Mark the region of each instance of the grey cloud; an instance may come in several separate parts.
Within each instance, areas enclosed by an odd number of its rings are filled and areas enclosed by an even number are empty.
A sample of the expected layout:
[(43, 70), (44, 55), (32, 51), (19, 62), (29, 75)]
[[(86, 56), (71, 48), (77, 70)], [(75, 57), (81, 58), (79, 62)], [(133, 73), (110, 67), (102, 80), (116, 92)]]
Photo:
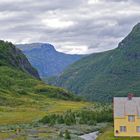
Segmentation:
[(112, 2), (127, 2), (131, 0), (102, 0), (100, 1)]
[[(69, 45), (73, 48), (77, 46), (87, 46), (89, 50), (78, 53), (88, 53), (108, 50), (116, 47), (119, 41), (126, 36), (131, 29), (136, 23), (140, 21), (140, 16), (139, 5), (135, 4), (139, 0), (130, 1), (132, 0), (101, 0), (103, 3), (98, 3), (88, 4), (87, 0), (73, 0), (75, 1), (67, 0), (41, 0), (43, 1), (37, 0), (21, 0), (9, 3), (8, 0), (5, 0), (5, 2), (0, 2), (0, 30), (1, 28), (0, 36), (4, 39), (12, 41), (16, 43), (44, 42), (49, 42), (55, 45), (59, 50), (66, 52), (71, 52), (70, 48), (66, 48), (65, 45)], [(66, 22), (70, 20), (74, 24), (65, 28), (52, 28), (41, 21), (45, 19), (51, 20), (51, 18), (61, 20)], [(111, 2), (110, 5), (106, 1)], [(124, 2), (127, 2), (126, 6)], [(3, 16), (5, 13), (6, 17)]]
[(40, 0), (42, 1), (38, 0), (20, 0), (22, 1), (9, 2), (5, 1), (7, 2), (3, 2), (1, 3), (0, 1), (0, 11), (18, 11), (16, 12), (25, 11), (30, 11), (39, 12), (52, 10), (67, 9), (76, 7), (80, 6), (80, 5), (85, 3), (85, 0), (77, 0), (73, 1), (69, 0)]
[(139, 2), (139, 0), (102, 0), (100, 1), (113, 2)]

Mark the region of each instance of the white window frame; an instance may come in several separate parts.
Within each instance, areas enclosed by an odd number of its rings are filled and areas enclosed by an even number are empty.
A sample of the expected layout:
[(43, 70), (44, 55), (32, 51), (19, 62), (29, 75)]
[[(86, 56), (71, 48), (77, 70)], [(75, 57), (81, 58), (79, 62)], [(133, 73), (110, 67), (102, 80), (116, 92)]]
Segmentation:
[(126, 126), (120, 126), (120, 132), (126, 132), (127, 130)]
[(136, 126), (136, 132), (140, 133), (140, 126)]
[(135, 122), (135, 116), (133, 115), (129, 115), (128, 117), (128, 121), (131, 122)]

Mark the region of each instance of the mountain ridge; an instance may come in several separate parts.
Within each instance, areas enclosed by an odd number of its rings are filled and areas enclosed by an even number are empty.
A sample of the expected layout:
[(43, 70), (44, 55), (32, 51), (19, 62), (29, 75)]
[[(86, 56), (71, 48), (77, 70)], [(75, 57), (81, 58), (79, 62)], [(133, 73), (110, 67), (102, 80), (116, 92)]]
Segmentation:
[(140, 96), (139, 90), (140, 90), (139, 86), (140, 82), (140, 44), (140, 24), (137, 24), (128, 35), (128, 36), (123, 39), (119, 44), (117, 48), (109, 51), (93, 54), (83, 58), (70, 66), (67, 70), (65, 70), (63, 74), (58, 77), (54, 80), (50, 81), (50, 84), (52, 84), (60, 86), (68, 89), (80, 95), (84, 95), (88, 100), (103, 101), (111, 101), (114, 96), (125, 96), (130, 92), (132, 92), (138, 96)]
[(82, 55), (75, 55), (67, 54), (60, 52), (56, 51), (55, 47), (52, 45), (48, 43), (35, 43), (31, 44), (27, 44), (17, 45), (18, 49), (19, 47), (27, 57), (30, 62), (38, 71), (40, 75), (43, 79), (47, 77), (59, 75), (66, 67), (78, 60), (82, 57), (84, 56)]

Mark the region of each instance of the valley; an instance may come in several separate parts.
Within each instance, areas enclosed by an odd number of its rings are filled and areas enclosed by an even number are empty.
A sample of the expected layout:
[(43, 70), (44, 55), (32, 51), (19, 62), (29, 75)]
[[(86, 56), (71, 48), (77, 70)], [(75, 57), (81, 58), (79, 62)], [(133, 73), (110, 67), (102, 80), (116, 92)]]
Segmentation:
[[(0, 138), (3, 140), (7, 139), (9, 135), (9, 132), (16, 135), (16, 129), (19, 128), (29, 127), (33, 125), (33, 129), (37, 128), (36, 127), (36, 123), (47, 114), (62, 113), (68, 110), (79, 110), (92, 104), (84, 101), (83, 101), (78, 97), (66, 90), (61, 88), (48, 85), (41, 81), (37, 71), (33, 68), (27, 59), (26, 56), (11, 43), (9, 42), (0, 41), (0, 86), (0, 131)], [(11, 139), (17, 139), (17, 135), (16, 137)]]
[(113, 97), (116, 96), (127, 96), (128, 92), (136, 94), (134, 95), (139, 97), (140, 93), (140, 85), (139, 87), (140, 81), (140, 44), (140, 22), (133, 27), (133, 28), (131, 32), (119, 43), (117, 48), (112, 50), (107, 51), (98, 53), (94, 53), (81, 59), (73, 64), (69, 67), (60, 75), (54, 78), (49, 81), (50, 84), (59, 86), (67, 89), (73, 92), (78, 95), (83, 96), (88, 100), (92, 101), (107, 102), (112, 102)]
[(54, 76), (60, 75), (68, 66), (82, 58), (85, 55), (79, 55), (75, 54), (75, 55), (63, 53), (56, 50), (54, 46), (48, 43), (35, 43), (31, 44), (19, 44), (15, 46), (23, 51), (23, 52), (27, 57), (30, 62), (38, 71), (40, 76), (44, 81), (48, 79), (47, 78)]
[(0, 140), (140, 140), (140, 0), (48, 0), (0, 0)]
[[(80, 139), (80, 135), (90, 132), (94, 130), (98, 130), (101, 128), (106, 126), (107, 124), (106, 120), (102, 121), (96, 117), (98, 123), (94, 122), (91, 117), (96, 115), (98, 112), (100, 116), (100, 113), (106, 108), (102, 108), (102, 105), (90, 102), (85, 101), (81, 98), (66, 90), (62, 88), (48, 85), (43, 82), (40, 78), (37, 71), (32, 67), (25, 55), (12, 44), (13, 43), (8, 42), (0, 41), (0, 86), (0, 140), (8, 140), (6, 139), (14, 140), (22, 140), (39, 139), (43, 140), (47, 139), (51, 140), (60, 139), (67, 139), (68, 135), (70, 135), (71, 139)], [(59, 119), (64, 117), (64, 121), (60, 123), (57, 119)], [(110, 118), (108, 114), (108, 110), (111, 113), (110, 109), (107, 109), (106, 115)], [(50, 122), (46, 122), (46, 119), (50, 117)], [(83, 115), (86, 110), (88, 116)], [(58, 116), (56, 120), (52, 117)], [(59, 134), (60, 132), (63, 133), (61, 137)], [(90, 120), (85, 120), (86, 117)], [(89, 125), (94, 123), (96, 125)], [(40, 120), (44, 120), (43, 122)], [(74, 122), (72, 123), (72, 119)]]
[[(47, 140), (45, 139), (54, 140), (64, 140), (68, 139), (77, 140), (82, 140), (83, 138), (87, 140), (93, 139), (100, 140), (114, 140), (119, 139), (113, 136), (113, 110), (112, 105), (110, 102), (114, 96), (125, 96), (126, 93), (135, 91), (135, 95), (139, 96), (139, 52), (139, 44), (140, 26), (138, 23), (129, 35), (120, 43), (116, 49), (109, 51), (90, 55), (82, 58), (67, 69), (58, 77), (53, 77), (50, 82), (52, 85), (47, 84), (42, 81), (37, 71), (30, 63), (26, 56), (10, 42), (0, 41), (0, 93), (0, 140)], [(129, 140), (129, 138), (121, 138), (121, 140)], [(70, 88), (65, 87), (65, 84), (69, 86)], [(95, 75), (92, 80), (91, 75)], [(78, 97), (74, 92), (78, 93)], [(95, 133), (99, 131), (99, 135)], [(133, 139), (137, 140), (137, 138)]]

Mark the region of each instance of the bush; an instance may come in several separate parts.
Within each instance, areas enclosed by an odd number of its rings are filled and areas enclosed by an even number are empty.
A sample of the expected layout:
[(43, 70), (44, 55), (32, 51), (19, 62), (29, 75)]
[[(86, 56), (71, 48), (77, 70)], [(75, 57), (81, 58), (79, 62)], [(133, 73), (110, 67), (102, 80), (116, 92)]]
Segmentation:
[(66, 129), (64, 138), (67, 139), (71, 139), (71, 138), (70, 134), (68, 130), (67, 131)]

